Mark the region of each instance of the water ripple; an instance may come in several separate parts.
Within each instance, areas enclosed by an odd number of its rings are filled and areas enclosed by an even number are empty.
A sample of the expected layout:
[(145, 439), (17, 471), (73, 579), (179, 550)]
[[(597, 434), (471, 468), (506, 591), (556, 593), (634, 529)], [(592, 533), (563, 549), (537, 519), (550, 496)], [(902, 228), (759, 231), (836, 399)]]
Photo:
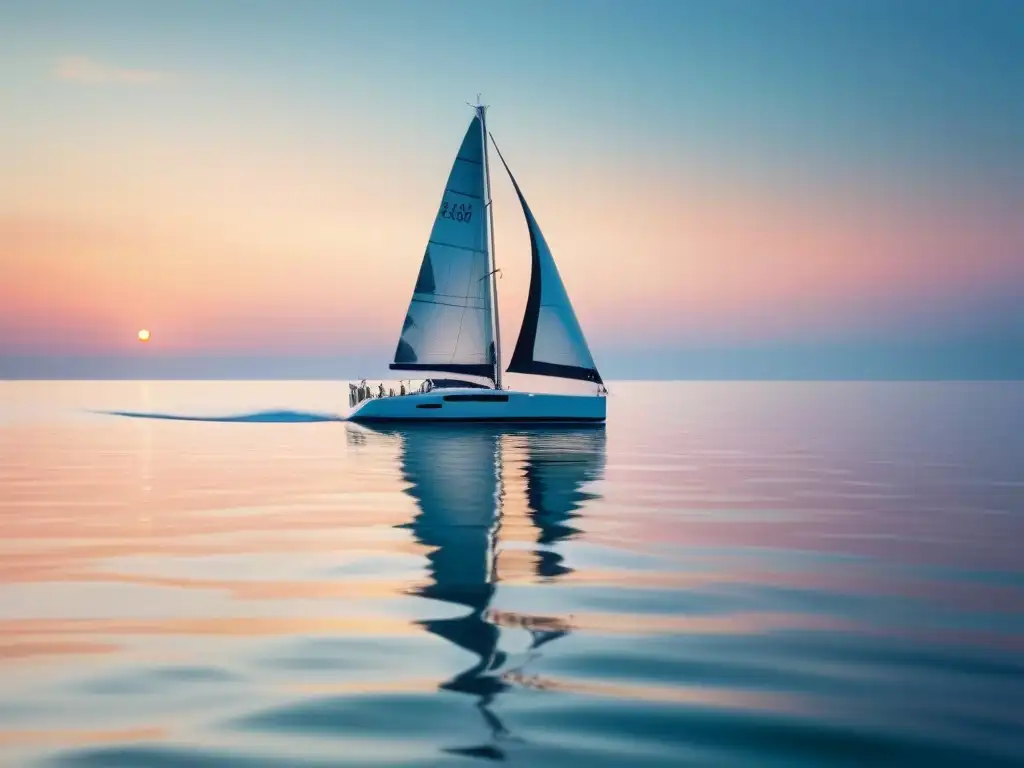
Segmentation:
[(81, 768), (135, 766), (455, 766), (498, 761), (531, 766), (826, 765), (1024, 765), (1024, 486), (1024, 430), (1008, 424), (1024, 412), (1024, 387), (1017, 385), (616, 384), (606, 429), (365, 429), (332, 415), (348, 392), (332, 383), (58, 383), (47, 385), (45, 403), (30, 382), (8, 386), (0, 415), (0, 463), (0, 764)]

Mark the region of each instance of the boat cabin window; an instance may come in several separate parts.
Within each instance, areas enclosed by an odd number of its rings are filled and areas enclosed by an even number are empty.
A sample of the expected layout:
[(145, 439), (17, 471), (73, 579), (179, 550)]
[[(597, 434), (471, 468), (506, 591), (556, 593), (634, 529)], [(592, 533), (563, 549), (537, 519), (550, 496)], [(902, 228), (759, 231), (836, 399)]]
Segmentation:
[(443, 399), (447, 402), (509, 402), (509, 396), (497, 394), (454, 394), (452, 395), (446, 395)]
[(452, 388), (492, 389), (487, 385), (475, 382), (467, 381), (456, 379), (428, 379), (433, 389)]

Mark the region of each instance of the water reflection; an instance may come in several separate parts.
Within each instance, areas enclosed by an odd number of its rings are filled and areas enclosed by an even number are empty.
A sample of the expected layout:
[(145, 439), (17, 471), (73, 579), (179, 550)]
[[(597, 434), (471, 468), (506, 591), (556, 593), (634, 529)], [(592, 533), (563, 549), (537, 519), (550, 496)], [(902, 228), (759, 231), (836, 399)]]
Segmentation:
[(553, 579), (571, 572), (554, 546), (580, 532), (572, 524), (584, 502), (599, 498), (597, 494), (583, 489), (583, 484), (602, 479), (605, 463), (605, 431), (600, 429), (571, 432), (546, 432), (534, 433), (526, 435), (527, 459), (524, 469), (527, 500), (531, 518), (537, 530), (537, 543), (544, 548), (538, 550), (537, 576)]
[[(428, 582), (411, 590), (413, 594), (468, 609), (468, 613), (452, 618), (429, 619), (418, 622), (425, 630), (476, 656), (474, 664), (438, 685), (440, 689), (472, 696), (491, 735), (490, 743), (446, 750), (451, 753), (493, 759), (505, 757), (500, 743), (512, 737), (492, 708), (497, 696), (515, 684), (530, 684), (523, 667), (537, 657), (539, 648), (569, 633), (569, 623), (555, 618), (496, 612), (491, 608), (501, 574), (499, 549), (502, 525), (511, 486), (522, 486), (514, 497), (526, 499), (526, 513), (534, 528), (533, 578), (543, 581), (553, 580), (572, 572), (556, 546), (580, 532), (573, 524), (585, 502), (598, 496), (582, 488), (584, 484), (601, 478), (605, 463), (605, 433), (603, 428), (512, 432), (491, 428), (442, 428), (434, 427), (386, 431), (400, 440), (400, 462), (407, 493), (417, 501), (418, 512), (408, 526), (419, 543), (430, 547)], [(509, 654), (500, 648), (502, 628), (523, 628), (532, 636), (527, 654), (511, 664)]]

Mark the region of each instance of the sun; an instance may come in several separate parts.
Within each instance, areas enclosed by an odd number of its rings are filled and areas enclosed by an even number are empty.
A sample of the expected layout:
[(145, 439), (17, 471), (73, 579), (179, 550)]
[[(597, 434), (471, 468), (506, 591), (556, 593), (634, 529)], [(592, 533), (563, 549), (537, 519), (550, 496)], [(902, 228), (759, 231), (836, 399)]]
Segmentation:
[(149, 330), (145, 329), (142, 329), (138, 331), (137, 337), (140, 342), (149, 342), (151, 334)]

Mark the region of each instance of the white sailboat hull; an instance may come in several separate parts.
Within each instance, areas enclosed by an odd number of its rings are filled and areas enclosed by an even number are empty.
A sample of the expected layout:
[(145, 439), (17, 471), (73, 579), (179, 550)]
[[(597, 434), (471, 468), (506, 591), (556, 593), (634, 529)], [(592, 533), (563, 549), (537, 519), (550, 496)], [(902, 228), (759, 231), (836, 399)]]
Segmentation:
[(347, 420), (361, 423), (396, 422), (484, 422), (507, 423), (604, 423), (606, 416), (606, 397), (594, 395), (570, 395), (460, 388), (446, 388), (429, 392), (365, 400), (351, 410)]

